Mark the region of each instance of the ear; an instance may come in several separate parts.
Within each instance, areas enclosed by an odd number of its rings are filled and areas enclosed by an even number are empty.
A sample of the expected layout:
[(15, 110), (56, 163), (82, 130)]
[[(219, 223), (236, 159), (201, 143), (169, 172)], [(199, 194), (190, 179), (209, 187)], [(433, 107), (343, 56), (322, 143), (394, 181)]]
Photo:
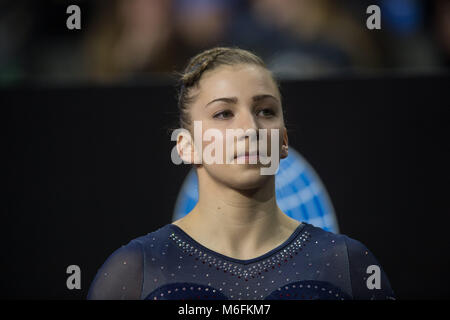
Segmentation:
[(280, 157), (282, 159), (286, 158), (288, 155), (288, 138), (287, 131), (286, 127), (283, 127), (283, 137), (281, 150)]
[(176, 146), (178, 154), (185, 164), (190, 164), (194, 163), (195, 155), (194, 150), (194, 146), (191, 134), (188, 130), (182, 130), (182, 131), (178, 133), (176, 141)]

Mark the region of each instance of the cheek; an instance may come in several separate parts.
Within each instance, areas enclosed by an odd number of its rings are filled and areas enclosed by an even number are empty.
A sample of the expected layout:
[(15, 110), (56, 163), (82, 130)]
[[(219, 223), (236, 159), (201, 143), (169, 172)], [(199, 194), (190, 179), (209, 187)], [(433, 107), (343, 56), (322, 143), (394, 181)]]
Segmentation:
[[(225, 132), (214, 127), (204, 127), (202, 133), (202, 154), (205, 165), (216, 165), (212, 163), (214, 160), (219, 161), (221, 158), (222, 163), (226, 163), (226, 148), (227, 150)], [(209, 159), (210, 156), (214, 157), (214, 159)], [(207, 134), (205, 136), (205, 132), (208, 133), (209, 130), (212, 130)], [(220, 158), (220, 152), (223, 155)]]
[[(271, 128), (267, 128), (267, 148), (269, 153), (270, 153), (272, 149), (281, 151), (281, 149), (283, 141), (283, 128), (277, 127), (279, 126), (275, 126)], [(272, 145), (272, 139), (274, 139), (274, 141), (273, 142), (277, 145)]]

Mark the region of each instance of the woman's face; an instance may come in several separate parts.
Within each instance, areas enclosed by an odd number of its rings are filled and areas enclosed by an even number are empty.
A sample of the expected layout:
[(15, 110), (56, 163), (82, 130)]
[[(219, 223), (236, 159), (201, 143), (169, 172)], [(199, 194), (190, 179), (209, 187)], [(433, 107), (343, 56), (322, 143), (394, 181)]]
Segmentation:
[[(215, 129), (220, 135), (214, 135), (210, 141), (202, 140), (202, 150), (200, 154), (198, 146), (196, 149), (202, 158), (202, 164), (198, 165), (197, 174), (201, 175), (206, 174), (217, 181), (235, 189), (247, 190), (257, 188), (272, 176), (261, 174), (261, 167), (270, 167), (272, 164), (261, 164), (258, 159), (256, 164), (252, 164), (256, 160), (242, 159), (237, 160), (236, 156), (246, 151), (254, 151), (263, 152), (254, 138), (251, 150), (250, 147), (250, 136), (240, 134), (236, 131), (236, 138), (227, 139), (227, 129), (242, 129), (241, 133), (251, 128), (260, 133), (259, 129), (267, 129), (267, 149), (263, 150), (273, 159), (271, 152), (272, 144), (271, 134), (276, 138), (272, 129), (278, 129), (278, 137), (273, 147), (277, 153), (275, 169), (278, 165), (279, 159), (287, 156), (287, 150), (284, 149), (283, 144), (287, 146), (287, 137), (279, 91), (270, 74), (266, 69), (255, 65), (245, 64), (230, 66), (221, 66), (202, 75), (198, 88), (193, 88), (191, 92), (195, 97), (194, 101), (189, 108), (192, 125), (191, 132), (197, 145), (199, 136), (194, 136), (194, 121), (202, 121), (201, 138), (208, 129)], [(222, 163), (212, 163), (204, 158), (209, 154), (216, 157), (220, 154), (212, 147), (222, 146)], [(219, 144), (215, 143), (216, 138), (221, 140)], [(205, 152), (210, 144), (209, 152)], [(260, 134), (259, 139), (264, 136)]]

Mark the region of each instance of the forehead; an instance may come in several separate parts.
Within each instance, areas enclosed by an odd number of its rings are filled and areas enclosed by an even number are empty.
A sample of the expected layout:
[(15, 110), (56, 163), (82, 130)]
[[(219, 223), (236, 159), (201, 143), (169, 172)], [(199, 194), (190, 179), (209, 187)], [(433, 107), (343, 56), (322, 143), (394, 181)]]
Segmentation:
[(271, 94), (278, 97), (278, 91), (275, 83), (268, 70), (260, 66), (247, 64), (238, 64), (240, 65), (225, 66), (221, 66), (213, 70), (205, 72), (199, 82), (198, 99), (200, 100), (214, 98), (221, 96), (235, 96), (241, 99), (245, 99), (256, 94)]

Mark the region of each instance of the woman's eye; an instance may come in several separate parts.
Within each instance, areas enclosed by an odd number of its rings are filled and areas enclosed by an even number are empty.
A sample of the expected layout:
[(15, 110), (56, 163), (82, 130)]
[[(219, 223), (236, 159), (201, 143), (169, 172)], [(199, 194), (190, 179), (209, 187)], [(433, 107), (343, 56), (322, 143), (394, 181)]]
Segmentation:
[(226, 119), (232, 116), (232, 112), (230, 111), (223, 111), (221, 112), (220, 112), (214, 115), (213, 117), (217, 119)]
[(269, 117), (275, 115), (275, 113), (272, 109), (266, 108), (267, 109), (262, 109), (258, 111), (258, 115), (262, 115), (264, 117)]

